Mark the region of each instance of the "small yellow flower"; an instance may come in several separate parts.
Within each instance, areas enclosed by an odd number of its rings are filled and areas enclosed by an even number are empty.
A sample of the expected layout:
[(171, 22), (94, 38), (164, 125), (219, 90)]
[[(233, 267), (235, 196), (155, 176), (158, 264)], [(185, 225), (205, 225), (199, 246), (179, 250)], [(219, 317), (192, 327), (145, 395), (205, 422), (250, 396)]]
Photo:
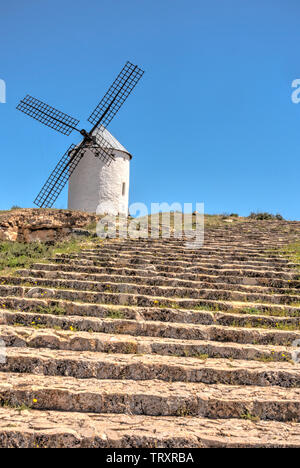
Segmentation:
[(32, 399), (33, 403), (37, 403), (37, 399), (33, 399), (33, 401)]

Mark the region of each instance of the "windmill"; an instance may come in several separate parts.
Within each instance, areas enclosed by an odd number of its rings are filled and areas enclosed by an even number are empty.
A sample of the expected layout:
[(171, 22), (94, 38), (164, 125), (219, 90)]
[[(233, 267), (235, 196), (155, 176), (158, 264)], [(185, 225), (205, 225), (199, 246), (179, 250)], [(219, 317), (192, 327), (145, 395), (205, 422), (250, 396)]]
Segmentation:
[(79, 120), (68, 115), (29, 95), (20, 101), (17, 109), (55, 130), (68, 136), (74, 131), (79, 132), (84, 139), (77, 145), (72, 144), (64, 154), (49, 177), (34, 201), (34, 204), (41, 208), (51, 208), (70, 178), (68, 208), (101, 213), (117, 214), (120, 212), (128, 214), (129, 174), (129, 163), (131, 155), (109, 132), (106, 128), (112, 120), (133, 90), (145, 72), (128, 61), (88, 119), (92, 126), (89, 132), (84, 129), (78, 130)]

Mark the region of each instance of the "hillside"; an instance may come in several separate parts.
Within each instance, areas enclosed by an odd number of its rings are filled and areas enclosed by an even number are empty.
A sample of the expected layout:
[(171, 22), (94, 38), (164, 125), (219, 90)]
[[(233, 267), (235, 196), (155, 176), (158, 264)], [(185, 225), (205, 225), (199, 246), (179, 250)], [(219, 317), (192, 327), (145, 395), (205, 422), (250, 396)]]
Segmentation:
[[(300, 338), (300, 273), (299, 266), (300, 222), (221, 217), (206, 217), (205, 243), (201, 249), (187, 249), (184, 239), (99, 239), (88, 235), (76, 237), (74, 248), (53, 249), (38, 261), (34, 257), (22, 268), (7, 268), (0, 273), (0, 337), (6, 344), (6, 362), (0, 365), (0, 447), (296, 447), (300, 448), (300, 364), (295, 359), (293, 342)], [(96, 219), (83, 219), (80, 228), (87, 229)], [(78, 224), (68, 221), (68, 237)], [(41, 231), (55, 228), (44, 223)], [(9, 227), (9, 215), (5, 214), (5, 221)]]

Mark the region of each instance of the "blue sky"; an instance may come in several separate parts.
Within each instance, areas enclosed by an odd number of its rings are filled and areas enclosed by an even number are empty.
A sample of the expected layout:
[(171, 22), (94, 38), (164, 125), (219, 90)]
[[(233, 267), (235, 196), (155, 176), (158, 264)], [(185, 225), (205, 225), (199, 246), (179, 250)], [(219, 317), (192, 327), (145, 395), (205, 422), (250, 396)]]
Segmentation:
[[(299, 189), (300, 149), (300, 106), (291, 102), (292, 80), (300, 78), (299, 27), (300, 3), (296, 0), (87, 0), (15, 0), (2, 3), (0, 12), (1, 50), (0, 76), (7, 84), (7, 104), (0, 104), (1, 171), (0, 176), (0, 209), (6, 209), (16, 204), (25, 207), (33, 206), (33, 200), (55, 164), (71, 143), (79, 141), (77, 135), (66, 137), (44, 126), (15, 110), (18, 101), (28, 93), (81, 120), (81, 127), (90, 128), (85, 121), (126, 61), (130, 60), (145, 69), (146, 74), (111, 125), (109, 129), (132, 154), (130, 202), (155, 202), (204, 202), (206, 213), (236, 212), (246, 216), (251, 211), (279, 212), (289, 219), (300, 219)], [(65, 190), (56, 205), (59, 209), (67, 206), (67, 198)]]

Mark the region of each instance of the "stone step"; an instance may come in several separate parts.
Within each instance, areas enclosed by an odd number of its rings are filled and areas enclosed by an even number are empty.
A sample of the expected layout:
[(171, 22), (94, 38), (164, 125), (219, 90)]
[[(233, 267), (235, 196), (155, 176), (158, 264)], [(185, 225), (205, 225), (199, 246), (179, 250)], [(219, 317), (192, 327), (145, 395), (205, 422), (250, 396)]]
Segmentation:
[(41, 279), (84, 281), (94, 283), (127, 283), (146, 286), (164, 286), (184, 288), (198, 289), (202, 288), (207, 289), (223, 289), (233, 291), (250, 292), (267, 294), (271, 294), (275, 293), (279, 294), (294, 295), (300, 294), (300, 283), (298, 288), (292, 287), (290, 282), (287, 282), (286, 288), (281, 287), (240, 284), (225, 283), (214, 281), (199, 281), (189, 280), (171, 279), (164, 277), (152, 277), (135, 276), (99, 274), (80, 273), (56, 270), (54, 271), (27, 269), (16, 270), (15, 276), (0, 276), (0, 284), (20, 284), (28, 278), (38, 281)]
[(126, 241), (118, 239), (107, 239), (104, 241), (99, 239), (98, 243), (86, 246), (87, 248), (94, 247), (98, 249), (113, 247), (123, 250), (123, 249), (132, 250), (138, 249), (163, 251), (167, 253), (171, 251), (182, 253), (186, 252), (190, 254), (209, 253), (222, 253), (235, 254), (256, 255), (279, 256), (278, 248), (298, 238), (297, 236), (291, 240), (287, 238), (277, 244), (268, 238), (263, 242), (260, 243), (257, 239), (250, 243), (245, 242), (245, 236), (243, 232), (241, 235), (234, 239), (225, 234), (223, 238), (220, 235), (218, 239), (214, 239), (208, 236), (205, 237), (203, 245), (193, 244), (193, 239), (187, 239), (183, 240), (177, 239), (168, 240), (167, 238), (158, 240), (152, 239), (147, 240), (140, 238), (136, 240)]
[[(167, 330), (163, 326), (160, 335), (154, 330), (145, 336), (140, 336), (143, 332), (140, 327), (135, 330), (133, 322), (116, 321), (115, 328), (112, 327), (112, 321), (102, 321), (102, 327), (103, 333), (91, 333), (76, 331), (76, 323), (69, 321), (74, 324), (69, 326), (68, 331), (47, 329), (41, 329), (41, 321), (37, 318), (25, 327), (17, 326), (0, 326), (0, 337), (8, 347), (33, 348), (44, 348), (77, 351), (90, 351), (106, 353), (133, 354), (153, 354), (192, 357), (196, 357), (200, 359), (215, 358), (246, 360), (254, 360), (270, 362), (280, 361), (289, 362), (293, 360), (292, 349), (282, 346), (273, 346), (230, 343), (222, 343), (210, 340), (209, 332), (203, 327), (198, 327), (198, 339), (168, 338)], [(149, 323), (141, 323), (144, 325), (149, 327)], [(126, 336), (126, 329), (130, 331)], [(186, 333), (189, 327), (185, 327)], [(163, 338), (156, 337), (163, 336)]]
[[(230, 300), (230, 294), (225, 292), (223, 297), (222, 292), (218, 291), (220, 299), (218, 300), (212, 299), (218, 294), (214, 291), (204, 292), (202, 298), (194, 299), (175, 297), (155, 296), (149, 295), (135, 294), (127, 292), (130, 285), (120, 285), (124, 292), (99, 292), (49, 288), (41, 287), (34, 288), (30, 286), (18, 286), (0, 285), (0, 305), (2, 303), (1, 298), (9, 296), (26, 297), (34, 297), (81, 302), (87, 303), (125, 305), (131, 306), (150, 307), (174, 308), (195, 309), (210, 308), (213, 310), (235, 311), (238, 309), (254, 309), (257, 311), (261, 310), (263, 315), (264, 311), (271, 311), (271, 315), (282, 314), (282, 315), (299, 317), (300, 313), (300, 307), (298, 303), (291, 305), (278, 305), (275, 303), (274, 296), (270, 296), (274, 302), (249, 302), (247, 298), (240, 293), (238, 293), (234, 296), (234, 300)], [(283, 303), (284, 296), (279, 296), (277, 301)], [(254, 295), (249, 295), (253, 300), (257, 297)], [(268, 300), (267, 296), (262, 299)]]
[(300, 364), (285, 362), (266, 362), (220, 359), (210, 359), (203, 360), (198, 358), (155, 355), (119, 354), (108, 354), (97, 352), (90, 352), (78, 353), (77, 351), (22, 348), (7, 347), (6, 352), (6, 362), (0, 365), (0, 372), (19, 373), (52, 376), (65, 376), (80, 379), (94, 378), (98, 379), (137, 380), (151, 380), (156, 379), (168, 382), (192, 382), (197, 383), (249, 386), (253, 385), (262, 387), (277, 386), (288, 388), (300, 388)]
[(253, 254), (248, 255), (236, 253), (219, 253), (212, 249), (208, 252), (201, 249), (199, 251), (192, 253), (187, 249), (168, 250), (168, 249), (155, 247), (155, 248), (150, 249), (134, 247), (136, 248), (121, 248), (123, 247), (105, 245), (97, 248), (83, 248), (82, 253), (90, 255), (112, 255), (113, 257), (120, 256), (125, 256), (134, 257), (139, 256), (147, 258), (167, 258), (169, 257), (175, 259), (184, 257), (185, 259), (196, 260), (208, 259), (213, 261), (232, 260), (236, 261), (270, 265), (272, 263), (284, 266), (290, 264), (294, 264), (288, 259), (281, 256), (272, 256), (264, 254), (257, 254), (256, 256)]
[[(223, 269), (216, 270), (213, 268), (206, 268), (198, 266), (191, 266), (187, 267), (181, 266), (169, 266), (164, 264), (140, 265), (135, 265), (131, 264), (130, 269), (134, 272), (139, 272), (144, 271), (147, 266), (158, 273), (175, 273), (208, 274), (215, 275), (216, 273), (225, 277), (228, 276), (242, 276), (258, 278), (266, 278), (291, 280), (299, 278), (299, 273), (290, 270), (286, 272), (280, 271), (274, 271), (258, 270), (249, 268)], [(65, 264), (71, 265), (73, 269), (82, 266), (89, 266), (107, 268), (116, 268), (124, 267), (129, 268), (127, 263), (123, 265), (120, 263), (95, 261), (89, 260), (63, 259), (55, 258), (52, 260), (58, 264)]]
[[(255, 255), (259, 254), (266, 255), (264, 254), (270, 255), (270, 249), (278, 249), (279, 245), (288, 243), (286, 238), (283, 242), (278, 242), (278, 244), (270, 242), (270, 238), (266, 238), (266, 242), (260, 243), (255, 240), (252, 245), (245, 244), (245, 237), (243, 233), (234, 241), (225, 234), (224, 237), (220, 236), (220, 240), (214, 241), (206, 237), (204, 244), (199, 248), (197, 245), (195, 248), (187, 247), (188, 238), (184, 240), (176, 239), (171, 240), (166, 238), (158, 240), (153, 239), (145, 240), (141, 238), (127, 242), (117, 239), (114, 241), (110, 239), (109, 244), (116, 247), (116, 249), (121, 248), (135, 249), (136, 247), (144, 249), (148, 248), (157, 250), (164, 249), (168, 251), (172, 250), (175, 253), (185, 251), (189, 253), (200, 253), (198, 251), (210, 253), (220, 253), (220, 252), (232, 254), (233, 253)], [(274, 255), (279, 255), (276, 251)]]
[(134, 448), (252, 448), (300, 448), (300, 425), (296, 423), (287, 423), (275, 421), (266, 421), (254, 422), (246, 420), (226, 419), (215, 420), (197, 417), (160, 417), (140, 415), (116, 414), (98, 414), (49, 411), (21, 411), (4, 407), (0, 411), (0, 448)]
[[(245, 267), (253, 269), (262, 270), (289, 271), (297, 266), (292, 263), (277, 263), (273, 265), (272, 261), (261, 262), (261, 261), (253, 262), (255, 261), (245, 261), (241, 262), (227, 261), (221, 257), (217, 260), (213, 259), (211, 256), (206, 259), (201, 259), (196, 262), (191, 259), (185, 257), (185, 263), (191, 266), (200, 266), (213, 268), (215, 264), (217, 269), (226, 268), (243, 268)], [(107, 254), (104, 256), (100, 254), (93, 257), (81, 254), (79, 257), (69, 257), (69, 259), (75, 259), (107, 261), (109, 260), (124, 264), (134, 264), (139, 262), (142, 264), (168, 264), (168, 257), (164, 258), (164, 257), (159, 258), (155, 255), (149, 256), (149, 260), (145, 261), (147, 257), (142, 255), (139, 257), (128, 256), (128, 258), (122, 255), (116, 254)], [(56, 256), (61, 260), (63, 257)], [(182, 259), (183, 257), (178, 256)]]
[(132, 319), (138, 321), (144, 320), (177, 323), (185, 323), (207, 325), (220, 325), (225, 327), (268, 328), (276, 329), (276, 332), (280, 330), (300, 331), (300, 317), (263, 315), (263, 311), (259, 314), (251, 314), (237, 310), (233, 313), (227, 312), (210, 312), (203, 309), (195, 311), (186, 309), (152, 308), (142, 307), (131, 307), (107, 304), (102, 305), (98, 304), (77, 303), (72, 301), (32, 299), (12, 297), (7, 296), (3, 299), (0, 298), (0, 316), (4, 317), (7, 310), (14, 310), (18, 313), (30, 313), (36, 316), (40, 316), (45, 320), (44, 316), (50, 314), (67, 316), (74, 315), (85, 318), (89, 317), (104, 318), (117, 318)]
[(0, 406), (8, 408), (20, 407), (25, 406), (34, 410), (44, 410), (87, 413), (103, 413), (120, 414), (125, 413), (133, 415), (192, 417), (215, 419), (241, 419), (248, 416), (255, 420), (260, 420), (294, 422), (300, 422), (300, 389), (284, 389), (280, 387), (271, 387), (267, 388), (259, 387), (212, 385), (178, 382), (169, 383), (157, 380), (147, 381), (117, 380), (77, 379), (70, 377), (56, 377), (27, 374), (0, 373)]
[(114, 242), (110, 239), (109, 241), (91, 244), (86, 246), (85, 250), (89, 250), (93, 249), (98, 250), (114, 248), (117, 251), (126, 251), (139, 252), (143, 249), (146, 253), (155, 251), (167, 254), (171, 252), (175, 254), (184, 254), (196, 256), (203, 255), (217, 255), (221, 254), (228, 255), (235, 255), (251, 257), (255, 257), (284, 258), (281, 252), (277, 251), (283, 246), (284, 247), (290, 243), (299, 241), (300, 231), (298, 234), (292, 238), (286, 238), (281, 242), (276, 243), (267, 238), (261, 243), (256, 239), (250, 244), (245, 244), (245, 235), (243, 234), (234, 240), (229, 238), (225, 233), (223, 240), (221, 236), (216, 240), (205, 237), (203, 246), (194, 245), (187, 240), (183, 242), (176, 240), (169, 242), (166, 238), (159, 242), (152, 239), (147, 242), (141, 238), (135, 241), (127, 242), (122, 242), (117, 240)]
[(214, 255), (200, 256), (196, 257), (183, 254), (174, 255), (171, 251), (168, 255), (160, 255), (154, 251), (151, 253), (140, 252), (135, 254), (130, 252), (126, 253), (122, 251), (114, 251), (114, 249), (108, 250), (107, 251), (99, 250), (98, 252), (83, 250), (79, 254), (67, 255), (65, 254), (57, 255), (57, 258), (78, 258), (96, 260), (105, 260), (120, 261), (130, 263), (134, 263), (140, 261), (144, 263), (160, 263), (189, 264), (207, 266), (216, 266), (216, 268), (229, 267), (242, 267), (246, 266), (255, 269), (272, 269), (286, 271), (295, 267), (295, 264), (286, 260), (281, 262), (280, 259), (272, 259), (268, 258), (259, 260), (247, 260), (249, 259), (239, 260), (227, 256), (221, 255), (218, 257)]
[(81, 255), (102, 256), (106, 257), (110, 255), (113, 257), (140, 258), (162, 260), (168, 259), (174, 261), (183, 259), (192, 262), (206, 261), (219, 262), (223, 260), (230, 263), (253, 263), (261, 265), (272, 265), (284, 267), (295, 264), (287, 257), (277, 253), (273, 255), (267, 254), (266, 252), (254, 254), (255, 253), (248, 254), (231, 251), (225, 252), (219, 252), (212, 248), (208, 251), (206, 251), (201, 248), (196, 252), (192, 253), (187, 249), (179, 250), (171, 249), (167, 250), (154, 247), (152, 249), (140, 248), (131, 249), (117, 248), (115, 246), (105, 245), (99, 248), (82, 248), (79, 254)]
[[(84, 275), (111, 276), (121, 276), (142, 278), (147, 281), (152, 279), (163, 278), (169, 281), (176, 281), (180, 280), (187, 281), (209, 281), (210, 283), (239, 284), (286, 288), (300, 288), (300, 280), (294, 279), (290, 279), (286, 280), (281, 278), (273, 279), (266, 277), (243, 276), (215, 275), (188, 273), (178, 273), (180, 274), (171, 273), (167, 274), (162, 272), (156, 272), (156, 270), (151, 268), (136, 270), (130, 268), (118, 267), (108, 268), (94, 267), (89, 265), (81, 266), (80, 265), (74, 266), (71, 264), (68, 265), (48, 263), (43, 264), (37, 263), (32, 266), (34, 271), (40, 271), (51, 272), (58, 274), (61, 272)], [(300, 275), (293, 274), (296, 279)]]
[(141, 258), (144, 252), (147, 260), (157, 257), (162, 259), (167, 258), (174, 261), (188, 258), (191, 261), (197, 261), (203, 259), (215, 259), (219, 261), (222, 257), (236, 260), (240, 257), (242, 262), (246, 260), (253, 261), (264, 261), (267, 259), (271, 261), (284, 260), (280, 264), (284, 266), (292, 261), (290, 258), (283, 255), (277, 250), (269, 252), (265, 249), (248, 251), (244, 249), (238, 250), (230, 246), (224, 249), (211, 244), (199, 248), (194, 251), (188, 248), (183, 247), (178, 249), (175, 245), (170, 247), (162, 247), (156, 246), (154, 242), (150, 247), (136, 246), (127, 248), (113, 243), (110, 240), (101, 245), (93, 244), (89, 246), (83, 246), (76, 252), (70, 252), (58, 253), (59, 256), (79, 255), (104, 256), (112, 255), (113, 257), (117, 256), (121, 256)]
[(241, 263), (235, 264), (222, 262), (214, 263), (211, 261), (203, 262), (205, 261), (192, 262), (188, 259), (179, 261), (180, 260), (156, 259), (154, 255), (151, 258), (147, 259), (143, 257), (127, 257), (106, 255), (89, 255), (82, 252), (79, 254), (57, 255), (53, 260), (59, 263), (63, 263), (77, 261), (91, 261), (94, 265), (112, 266), (116, 264), (120, 265), (152, 265), (159, 269), (168, 267), (176, 269), (181, 268), (186, 268), (192, 271), (198, 269), (205, 271), (212, 271), (216, 272), (226, 270), (236, 270), (243, 271), (252, 270), (260, 272), (281, 273), (291, 273), (291, 267), (285, 266), (265, 266), (267, 265), (257, 266)]
[[(133, 249), (137, 247), (140, 248), (157, 248), (178, 250), (183, 249), (192, 252), (197, 252), (201, 249), (202, 251), (214, 249), (216, 251), (226, 251), (259, 252), (264, 252), (270, 241), (270, 238), (266, 238), (266, 242), (259, 243), (256, 238), (252, 243), (245, 242), (245, 236), (243, 232), (237, 237), (229, 237), (228, 235), (220, 233), (217, 238), (214, 238), (210, 235), (206, 236), (204, 244), (201, 246), (195, 245), (194, 249), (192, 244), (191, 247), (187, 247), (187, 242), (190, 246), (190, 241), (194, 241), (192, 238), (176, 239), (172, 238), (156, 239), (153, 238), (147, 239), (141, 237), (137, 239), (113, 239), (99, 240), (99, 243), (102, 248), (104, 242), (108, 242), (111, 245), (116, 246), (116, 248), (126, 248)], [(273, 243), (271, 242), (272, 247), (273, 249)]]
[(300, 290), (299, 295), (283, 293), (279, 294), (274, 293), (270, 294), (263, 292), (254, 292), (249, 288), (247, 292), (228, 289), (194, 288), (189, 288), (162, 286), (148, 286), (137, 284), (122, 282), (118, 283), (110, 282), (103, 283), (79, 280), (26, 277), (21, 278), (8, 276), (0, 278), (0, 296), (1, 294), (1, 287), (5, 285), (17, 285), (29, 287), (56, 288), (80, 291), (93, 292), (107, 292), (119, 294), (122, 293), (138, 295), (139, 294), (158, 297), (175, 298), (226, 300), (267, 303), (274, 304), (300, 304)]
[[(237, 248), (243, 247), (249, 249), (254, 248), (258, 249), (263, 247), (269, 243), (273, 246), (277, 244), (286, 243), (287, 239), (296, 238), (299, 231), (299, 226), (295, 226), (291, 229), (287, 230), (281, 235), (282, 231), (275, 229), (266, 233), (264, 229), (256, 230), (252, 225), (250, 233), (241, 227), (239, 233), (236, 229), (236, 226), (231, 226), (226, 229), (218, 230), (214, 227), (206, 225), (205, 240), (205, 246), (214, 245), (221, 247), (225, 247), (229, 244)], [(195, 231), (188, 231), (187, 235), (181, 237), (173, 235), (173, 232), (167, 237), (158, 236), (158, 231), (156, 230), (155, 234), (145, 237), (146, 229), (143, 236), (135, 237), (103, 239), (99, 239), (99, 245), (108, 240), (116, 244), (122, 244), (134, 247), (139, 241), (145, 247), (152, 244), (169, 246), (176, 245), (185, 248), (187, 241), (195, 240)], [(167, 228), (163, 233), (171, 233)], [(196, 245), (195, 250), (197, 249), (198, 245)]]

